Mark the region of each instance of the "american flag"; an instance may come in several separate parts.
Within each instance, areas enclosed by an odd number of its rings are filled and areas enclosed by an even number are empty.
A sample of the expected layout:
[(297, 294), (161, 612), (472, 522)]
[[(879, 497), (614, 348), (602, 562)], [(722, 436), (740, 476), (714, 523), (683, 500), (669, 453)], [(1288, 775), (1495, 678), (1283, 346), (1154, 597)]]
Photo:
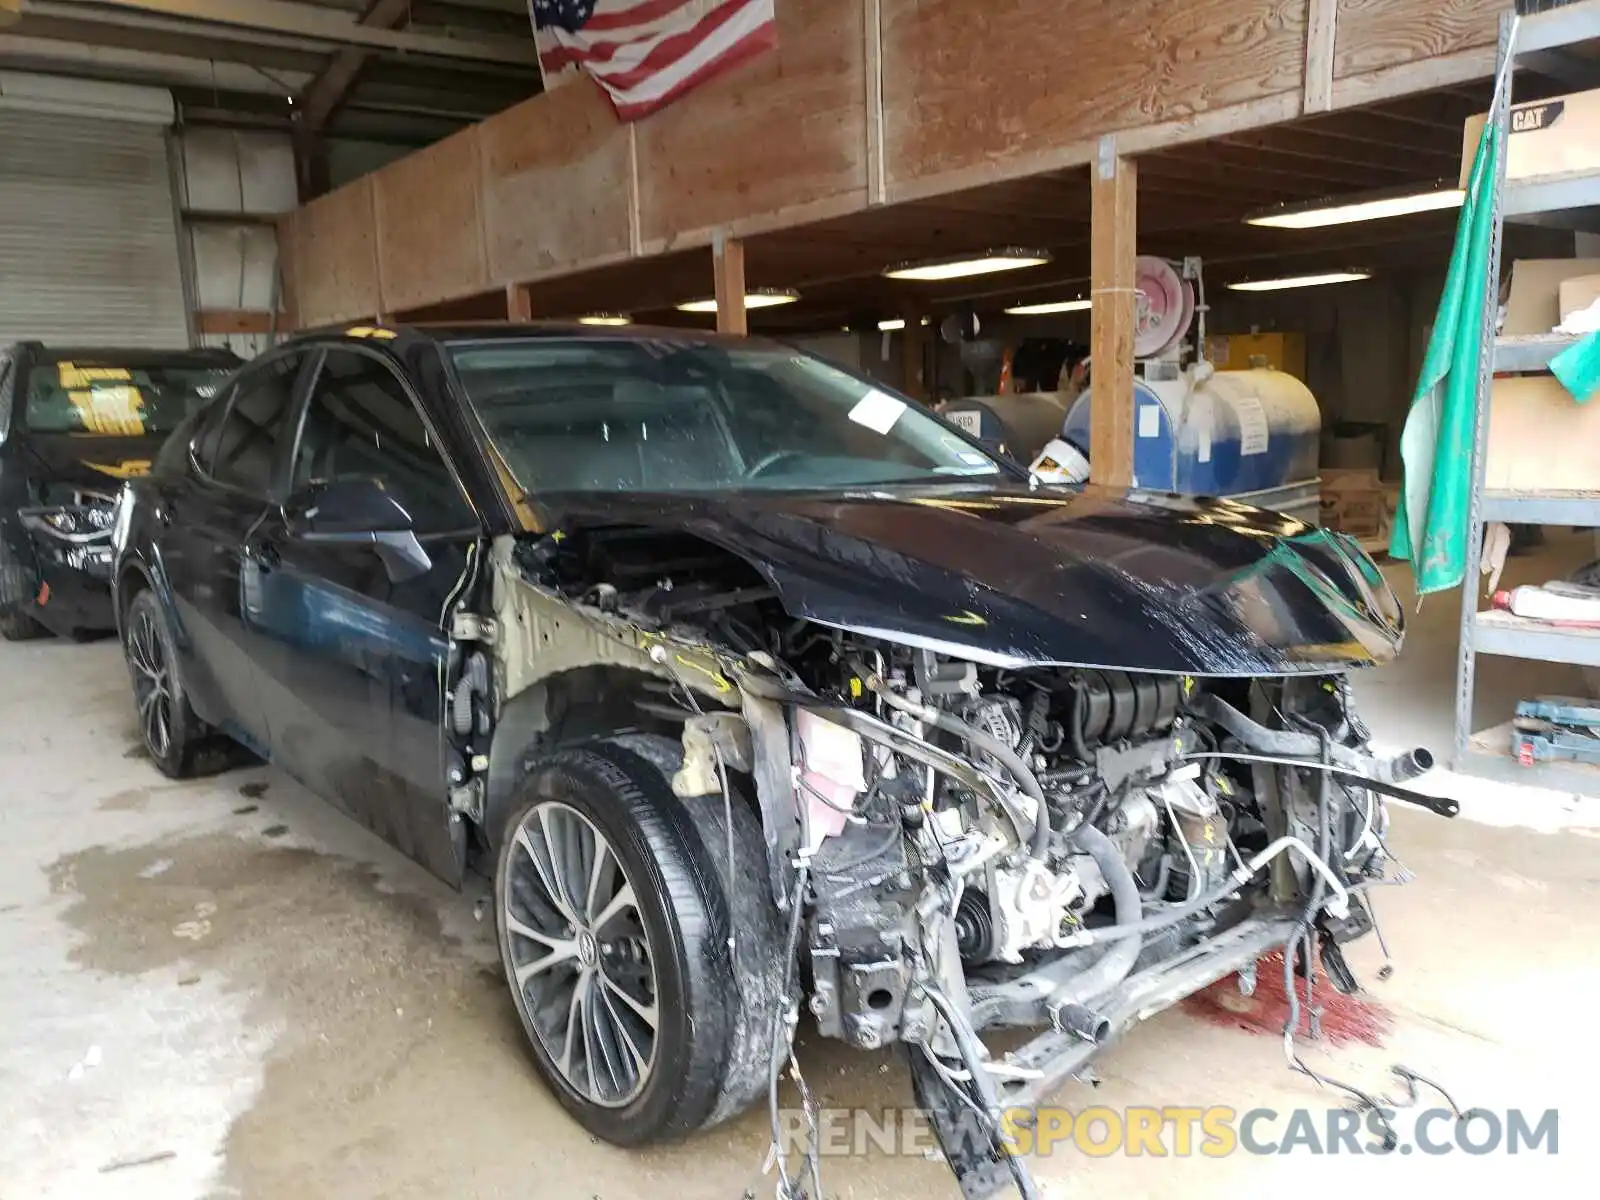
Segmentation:
[(651, 113), (707, 79), (776, 45), (775, 0), (528, 0), (542, 70), (548, 87), (562, 73), (580, 69), (593, 77), (608, 94), (621, 120), (634, 120)]

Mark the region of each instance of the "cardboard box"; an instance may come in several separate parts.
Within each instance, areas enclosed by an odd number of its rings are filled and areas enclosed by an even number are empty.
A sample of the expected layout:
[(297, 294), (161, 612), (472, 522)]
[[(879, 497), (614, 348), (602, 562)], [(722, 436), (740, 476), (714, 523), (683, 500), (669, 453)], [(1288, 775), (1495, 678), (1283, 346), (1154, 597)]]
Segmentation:
[(1563, 318), (1560, 301), (1561, 284), (1592, 275), (1600, 275), (1600, 258), (1567, 258), (1563, 259), (1518, 259), (1512, 265), (1510, 291), (1507, 299), (1505, 320), (1500, 331), (1504, 336), (1523, 336), (1549, 333)]
[(1332, 493), (1372, 492), (1381, 494), (1383, 487), (1377, 468), (1362, 467), (1350, 468), (1325, 467), (1320, 470), (1321, 490), (1324, 495)]
[(1323, 468), (1320, 473), (1320, 522), (1323, 526), (1361, 538), (1378, 537), (1387, 526), (1392, 512), (1388, 499), (1390, 488), (1383, 484), (1376, 469), (1351, 469)]
[(1582, 275), (1562, 280), (1558, 286), (1558, 305), (1561, 321), (1565, 322), (1571, 315), (1589, 308), (1600, 296), (1600, 274)]
[(1540, 375), (1496, 378), (1491, 395), (1484, 486), (1489, 489), (1519, 491), (1573, 491), (1600, 492), (1600, 402), (1578, 403), (1552, 376)]
[[(1600, 88), (1511, 106), (1506, 161), (1506, 178), (1512, 181), (1577, 173), (1600, 172)], [(1487, 114), (1478, 114), (1465, 121), (1460, 185), (1465, 187)]]

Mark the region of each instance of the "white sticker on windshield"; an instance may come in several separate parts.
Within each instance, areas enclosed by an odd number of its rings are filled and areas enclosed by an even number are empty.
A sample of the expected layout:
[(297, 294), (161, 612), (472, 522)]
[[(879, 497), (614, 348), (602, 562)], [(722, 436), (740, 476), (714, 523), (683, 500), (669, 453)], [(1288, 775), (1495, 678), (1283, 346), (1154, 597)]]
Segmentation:
[(904, 402), (882, 392), (871, 390), (854, 406), (848, 415), (850, 420), (866, 427), (881, 435), (887, 435), (907, 408)]

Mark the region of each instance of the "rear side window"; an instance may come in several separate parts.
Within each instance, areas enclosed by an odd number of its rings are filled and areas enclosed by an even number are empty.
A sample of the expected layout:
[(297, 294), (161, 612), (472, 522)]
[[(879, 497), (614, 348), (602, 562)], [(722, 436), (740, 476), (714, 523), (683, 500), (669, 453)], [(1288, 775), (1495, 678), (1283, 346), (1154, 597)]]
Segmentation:
[(213, 422), (201, 435), (195, 454), (203, 469), (218, 483), (261, 496), (270, 493), (278, 450), (290, 435), (290, 417), (296, 377), (302, 360), (298, 355), (285, 355), (239, 376), (220, 422)]

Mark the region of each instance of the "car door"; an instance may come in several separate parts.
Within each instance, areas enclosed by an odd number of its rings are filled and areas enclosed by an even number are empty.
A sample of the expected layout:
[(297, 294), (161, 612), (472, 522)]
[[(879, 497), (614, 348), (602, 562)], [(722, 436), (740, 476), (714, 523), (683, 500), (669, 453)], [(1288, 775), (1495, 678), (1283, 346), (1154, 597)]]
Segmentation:
[(292, 438), (297, 387), (308, 357), (302, 352), (285, 352), (254, 364), (239, 374), (210, 417), (201, 424), (191, 448), (190, 471), (159, 482), (161, 566), (173, 594), (181, 666), (197, 713), (263, 755), (271, 754), (270, 735), (253, 661), (258, 649), (250, 611), (260, 603), (257, 564), (246, 554), (251, 535), (280, 492), (288, 445)]
[[(463, 861), (463, 828), (448, 809), (443, 721), (447, 608), (466, 571), (480, 526), (406, 384), (385, 357), (362, 347), (328, 348), (308, 392), (291, 466), (288, 501), (271, 512), (252, 536), (256, 554), (269, 567), (258, 624), (264, 644), (258, 661), (276, 761), (435, 873), (458, 883)], [(335, 480), (378, 480), (408, 511), (422, 556), (400, 566), (371, 543), (319, 542), (296, 533), (296, 509), (315, 508), (310, 492)]]

